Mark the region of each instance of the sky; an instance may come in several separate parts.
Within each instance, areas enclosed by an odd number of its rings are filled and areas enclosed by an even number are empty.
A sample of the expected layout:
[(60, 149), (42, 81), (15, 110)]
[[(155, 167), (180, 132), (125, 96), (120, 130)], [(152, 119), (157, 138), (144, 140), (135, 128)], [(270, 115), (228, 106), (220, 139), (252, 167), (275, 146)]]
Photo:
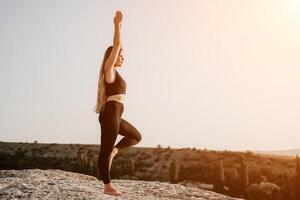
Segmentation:
[[(117, 9), (123, 13), (121, 39), (125, 61), (121, 67), (117, 69), (127, 84), (127, 88), (122, 117), (138, 129), (142, 136), (142, 141), (135, 147), (155, 147), (159, 144), (163, 147), (179, 148), (192, 147), (219, 150), (278, 150), (300, 148), (300, 78), (300, 0), (253, 0), (249, 1), (231, 0), (224, 1), (220, 0), (142, 0), (97, 1), (71, 0), (30, 0), (24, 1), (0, 0), (0, 121), (0, 140), (15, 142), (69, 143), (100, 144), (101, 131), (97, 113), (92, 110), (96, 104), (98, 77), (103, 56), (107, 47), (113, 44), (114, 29), (113, 18)], [(119, 135), (116, 143), (124, 136)]]

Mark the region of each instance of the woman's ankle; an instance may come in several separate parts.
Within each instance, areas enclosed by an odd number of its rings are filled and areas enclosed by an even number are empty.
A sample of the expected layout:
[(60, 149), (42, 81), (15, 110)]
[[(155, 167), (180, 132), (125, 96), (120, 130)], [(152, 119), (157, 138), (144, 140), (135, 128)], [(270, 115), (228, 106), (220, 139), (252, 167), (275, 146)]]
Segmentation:
[(111, 182), (110, 183), (106, 183), (105, 182), (104, 187), (111, 187), (112, 186)]

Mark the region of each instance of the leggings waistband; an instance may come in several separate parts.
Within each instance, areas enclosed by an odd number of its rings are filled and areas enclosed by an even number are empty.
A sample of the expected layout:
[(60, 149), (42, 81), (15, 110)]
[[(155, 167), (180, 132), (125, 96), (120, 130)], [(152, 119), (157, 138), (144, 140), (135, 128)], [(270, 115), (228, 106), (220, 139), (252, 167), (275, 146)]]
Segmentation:
[(113, 104), (122, 104), (122, 105), (124, 104), (118, 101), (113, 100), (109, 100), (109, 101), (104, 102), (107, 104), (115, 103)]

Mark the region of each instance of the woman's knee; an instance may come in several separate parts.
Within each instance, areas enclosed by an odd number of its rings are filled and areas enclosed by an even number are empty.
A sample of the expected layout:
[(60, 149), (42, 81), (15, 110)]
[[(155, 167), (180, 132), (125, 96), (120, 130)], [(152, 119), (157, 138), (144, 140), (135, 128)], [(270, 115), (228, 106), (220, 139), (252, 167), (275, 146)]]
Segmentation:
[(101, 157), (103, 159), (108, 159), (108, 158), (111, 153), (113, 149), (113, 146), (105, 146), (105, 147), (103, 146), (101, 147), (100, 148), (99, 157)]
[(134, 138), (138, 141), (136, 142), (140, 142), (142, 140), (142, 136), (139, 132), (138, 130), (136, 133), (136, 138)]

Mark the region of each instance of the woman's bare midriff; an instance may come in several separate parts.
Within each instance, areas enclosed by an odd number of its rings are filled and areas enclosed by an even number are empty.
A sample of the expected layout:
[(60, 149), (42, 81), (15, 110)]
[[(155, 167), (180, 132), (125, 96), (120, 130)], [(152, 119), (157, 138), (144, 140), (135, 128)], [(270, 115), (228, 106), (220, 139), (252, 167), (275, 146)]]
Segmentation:
[(109, 101), (114, 100), (115, 101), (119, 101), (117, 102), (123, 103), (125, 98), (125, 94), (115, 94), (117, 95), (112, 95), (106, 98), (106, 102)]

